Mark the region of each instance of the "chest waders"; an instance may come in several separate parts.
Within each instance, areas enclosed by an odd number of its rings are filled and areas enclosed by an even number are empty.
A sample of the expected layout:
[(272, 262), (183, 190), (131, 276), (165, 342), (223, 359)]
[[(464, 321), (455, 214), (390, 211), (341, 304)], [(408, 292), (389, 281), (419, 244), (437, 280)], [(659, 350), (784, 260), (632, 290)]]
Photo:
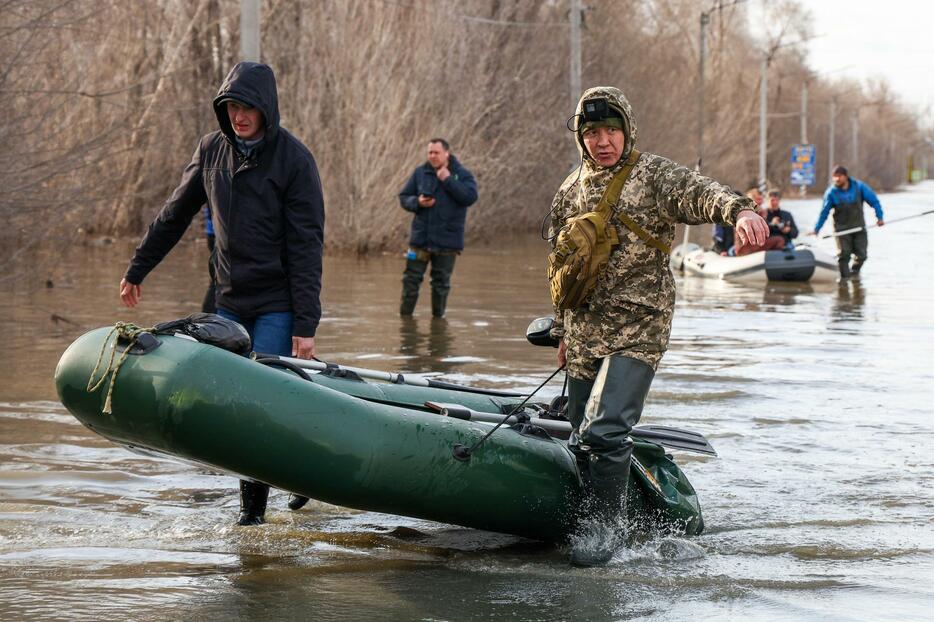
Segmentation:
[(406, 265), (402, 279), (403, 285), (400, 306), (400, 316), (407, 317), (413, 315), (419, 296), (419, 290), (430, 262), (431, 305), (433, 318), (444, 318), (447, 300), (451, 287), (451, 279), (457, 257), (457, 251), (442, 251), (430, 252), (424, 249), (410, 249), (406, 257)]
[(572, 545), (571, 563), (580, 566), (593, 566), (606, 564), (624, 542), (627, 496), (633, 444), (629, 434), (640, 419), (655, 372), (649, 364), (621, 355), (612, 355), (603, 359), (594, 382), (568, 377), (568, 416), (574, 428), (567, 444), (576, 458), (583, 482), (585, 495), (579, 516), (579, 534)]
[[(859, 274), (861, 268), (867, 257), (868, 243), (868, 237), (865, 227), (865, 221), (863, 207), (863, 198), (858, 186), (855, 186), (854, 201), (844, 203), (834, 206), (833, 215), (834, 227), (836, 231), (842, 231), (848, 229), (862, 227), (863, 229), (857, 232), (836, 237), (836, 242), (838, 249), (838, 266), (841, 277), (846, 278)], [(851, 267), (850, 262), (852, 256), (854, 259)]]

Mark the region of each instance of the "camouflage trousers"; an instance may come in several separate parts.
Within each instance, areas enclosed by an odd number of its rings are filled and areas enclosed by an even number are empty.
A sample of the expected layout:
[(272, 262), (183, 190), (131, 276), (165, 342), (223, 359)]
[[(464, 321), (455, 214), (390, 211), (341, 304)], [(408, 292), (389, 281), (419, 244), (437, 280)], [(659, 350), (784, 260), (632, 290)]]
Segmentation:
[(431, 268), (430, 275), (432, 316), (437, 318), (444, 317), (447, 299), (451, 288), (451, 278), (454, 269), (457, 253), (452, 251), (434, 252), (419, 250), (416, 259), (407, 259), (402, 281), (403, 285), (400, 308), (400, 315), (409, 316), (413, 314), (418, 300), (420, 287), (430, 262)]

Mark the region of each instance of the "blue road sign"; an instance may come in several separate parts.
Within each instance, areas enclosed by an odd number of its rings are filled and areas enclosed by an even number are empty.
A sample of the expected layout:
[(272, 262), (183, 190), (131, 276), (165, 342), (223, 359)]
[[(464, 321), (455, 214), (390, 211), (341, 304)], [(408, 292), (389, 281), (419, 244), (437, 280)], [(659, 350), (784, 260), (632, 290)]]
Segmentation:
[(791, 153), (791, 185), (796, 186), (810, 186), (815, 184), (815, 156), (816, 152), (815, 145), (811, 144), (797, 144), (792, 146)]

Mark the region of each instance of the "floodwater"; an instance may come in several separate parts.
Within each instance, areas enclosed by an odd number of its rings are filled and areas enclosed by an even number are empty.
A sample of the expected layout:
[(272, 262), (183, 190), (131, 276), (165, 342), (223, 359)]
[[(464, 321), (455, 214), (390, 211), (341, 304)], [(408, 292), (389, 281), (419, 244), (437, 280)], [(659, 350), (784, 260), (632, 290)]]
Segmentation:
[[(870, 257), (860, 284), (740, 286), (691, 278), (681, 281), (671, 347), (655, 380), (643, 421), (702, 431), (719, 451), (719, 459), (678, 454), (703, 503), (708, 531), (697, 538), (660, 538), (621, 552), (606, 569), (572, 569), (562, 549), (511, 537), (313, 503), (297, 513), (288, 511), (284, 493), (273, 493), (265, 527), (232, 527), (238, 504), (233, 479), (180, 464), (130, 453), (86, 431), (58, 404), (51, 379), (56, 361), (69, 342), (86, 330), (125, 319), (144, 326), (197, 311), (206, 281), (204, 245), (184, 243), (146, 280), (142, 307), (132, 312), (118, 306), (117, 283), (130, 252), (128, 245), (45, 249), (52, 269), (27, 269), (0, 281), (0, 336), (5, 349), (0, 376), (0, 619), (111, 619), (530, 620), (930, 620), (934, 615), (934, 350), (931, 217), (895, 224), (870, 233)], [(532, 389), (554, 369), (554, 350), (532, 347), (523, 340), (526, 322), (549, 311), (543, 276), (545, 247), (531, 239), (500, 249), (472, 247), (459, 258), (447, 321), (430, 321), (425, 290), (415, 320), (403, 323), (396, 315), (404, 251), (363, 261), (330, 257), (326, 262), (323, 319), (318, 338), (319, 356), (338, 362), (386, 370), (437, 372), (446, 380), (502, 388)], [(889, 220), (934, 208), (934, 182), (882, 197)], [(786, 201), (804, 231), (814, 223), (818, 204)]]

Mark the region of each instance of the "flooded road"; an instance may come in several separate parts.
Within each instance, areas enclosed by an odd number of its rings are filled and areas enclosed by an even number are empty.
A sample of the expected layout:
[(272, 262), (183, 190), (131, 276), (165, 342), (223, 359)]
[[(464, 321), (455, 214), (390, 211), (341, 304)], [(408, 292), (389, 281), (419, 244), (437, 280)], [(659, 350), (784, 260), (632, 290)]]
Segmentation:
[[(747, 286), (680, 277), (672, 342), (654, 383), (642, 422), (694, 429), (706, 435), (721, 455), (714, 459), (679, 453), (676, 457), (700, 495), (708, 530), (700, 537), (657, 539), (620, 553), (606, 569), (571, 569), (562, 549), (505, 536), (313, 503), (290, 513), (283, 493), (273, 492), (266, 527), (232, 527), (238, 504), (233, 479), (169, 461), (135, 455), (88, 432), (58, 404), (52, 383), (54, 367), (64, 347), (85, 330), (123, 320), (146, 326), (197, 311), (206, 285), (206, 250), (202, 244), (183, 244), (145, 281), (142, 307), (132, 312), (120, 307), (116, 287), (132, 248), (123, 244), (46, 250), (61, 256), (51, 269), (24, 270), (0, 282), (0, 333), (5, 349), (0, 376), (0, 619), (113, 619), (528, 620), (931, 620), (934, 602), (934, 353), (932, 216), (872, 231), (863, 281), (841, 287), (786, 284)], [(351, 365), (396, 371), (439, 372), (445, 380), (499, 388), (534, 389), (554, 368), (554, 351), (528, 346), (523, 334), (529, 319), (550, 313), (544, 279), (545, 245), (531, 238), (500, 249), (470, 247), (459, 259), (446, 321), (430, 321), (426, 282), (416, 319), (404, 322), (397, 315), (403, 258), (400, 253), (366, 260), (330, 258), (325, 262), (324, 319), (319, 330), (319, 357)], [(880, 197), (889, 220), (934, 208), (934, 184)], [(816, 221), (818, 201), (784, 201), (804, 232)]]

